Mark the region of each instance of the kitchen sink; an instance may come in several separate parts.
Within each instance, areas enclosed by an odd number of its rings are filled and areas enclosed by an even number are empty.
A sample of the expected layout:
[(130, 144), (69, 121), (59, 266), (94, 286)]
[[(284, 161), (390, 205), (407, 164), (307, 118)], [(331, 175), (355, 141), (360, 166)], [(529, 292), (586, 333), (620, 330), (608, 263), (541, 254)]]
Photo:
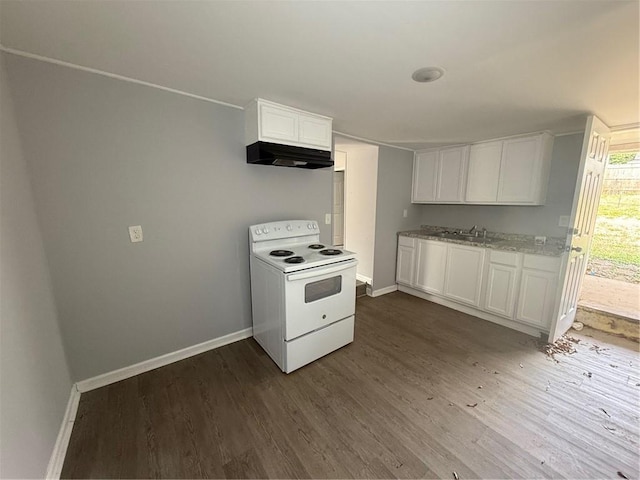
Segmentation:
[(460, 240), (472, 242), (483, 243), (489, 243), (493, 240), (491, 238), (487, 238), (472, 236), (458, 236), (457, 238)]
[(441, 232), (436, 233), (430, 233), (429, 236), (441, 238), (445, 238), (450, 239), (462, 241), (480, 243), (490, 243), (494, 240), (490, 238), (477, 237), (470, 235), (464, 235)]

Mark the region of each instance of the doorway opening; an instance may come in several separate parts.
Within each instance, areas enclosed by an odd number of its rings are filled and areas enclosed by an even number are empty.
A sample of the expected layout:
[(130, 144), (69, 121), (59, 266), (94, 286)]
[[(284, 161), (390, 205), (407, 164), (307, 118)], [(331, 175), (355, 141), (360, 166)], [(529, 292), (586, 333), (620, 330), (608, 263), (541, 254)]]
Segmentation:
[(597, 329), (614, 333), (638, 340), (640, 329), (640, 145), (636, 143), (616, 145), (615, 134), (612, 139), (608, 162), (605, 172), (602, 191), (590, 251), (589, 259), (578, 306), (579, 310), (578, 320), (587, 325)]
[(337, 135), (334, 141), (334, 175), (333, 220), (333, 243), (357, 253), (358, 262), (356, 279), (368, 286), (372, 285), (373, 276), (376, 218), (376, 207), (378, 172), (378, 151), (380, 147)]

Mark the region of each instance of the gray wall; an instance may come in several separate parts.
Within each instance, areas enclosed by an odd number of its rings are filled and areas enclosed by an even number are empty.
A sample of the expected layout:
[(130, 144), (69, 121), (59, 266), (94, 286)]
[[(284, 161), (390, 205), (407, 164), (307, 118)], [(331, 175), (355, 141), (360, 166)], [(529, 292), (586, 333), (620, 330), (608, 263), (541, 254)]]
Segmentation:
[(5, 73), (4, 54), (0, 56), (0, 279), (0, 402), (2, 406), (0, 413), (0, 478), (40, 478), (44, 477), (62, 421), (72, 384), (63, 349), (51, 284), (25, 163), (22, 154)]
[[(416, 228), (420, 225), (421, 206), (411, 204), (411, 191), (413, 160), (413, 152), (388, 147), (380, 146), (378, 160), (377, 198), (376, 207), (376, 224), (373, 289), (378, 290), (395, 284), (397, 239), (396, 232)], [(403, 209), (407, 209), (408, 216), (403, 218)]]
[[(287, 218), (316, 219), (322, 226), (321, 241), (330, 242), (330, 226), (324, 226), (324, 214), (331, 212), (332, 172), (328, 168), (318, 171), (246, 164), (243, 138), (244, 126), (243, 111), (105, 77), (9, 55), (8, 61), (10, 80), (15, 96), (16, 112), (31, 176), (57, 303), (61, 327), (74, 380), (80, 380), (249, 327), (251, 322), (248, 252), (248, 225)], [(128, 225), (143, 225), (144, 243), (129, 243)]]
[(546, 204), (542, 206), (492, 206), (470, 205), (422, 205), (422, 224), (469, 228), (476, 224), (491, 231), (564, 237), (567, 228), (558, 227), (559, 215), (570, 215), (581, 150), (583, 133), (556, 137), (554, 143), (549, 184)]

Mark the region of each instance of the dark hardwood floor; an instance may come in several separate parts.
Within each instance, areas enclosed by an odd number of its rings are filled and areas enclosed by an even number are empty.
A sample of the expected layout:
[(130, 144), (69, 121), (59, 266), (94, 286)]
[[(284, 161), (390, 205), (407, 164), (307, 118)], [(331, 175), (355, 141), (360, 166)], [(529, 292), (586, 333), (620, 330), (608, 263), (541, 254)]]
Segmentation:
[(618, 471), (630, 478), (640, 478), (640, 357), (636, 343), (592, 331), (570, 334), (581, 340), (574, 355), (557, 355), (558, 364), (539, 351), (534, 338), (399, 292), (376, 298), (358, 298), (355, 343), (289, 375), (284, 375), (251, 338), (82, 395), (63, 471), (62, 478), (274, 478), (406, 478), (427, 477), (458, 478), (618, 478)]

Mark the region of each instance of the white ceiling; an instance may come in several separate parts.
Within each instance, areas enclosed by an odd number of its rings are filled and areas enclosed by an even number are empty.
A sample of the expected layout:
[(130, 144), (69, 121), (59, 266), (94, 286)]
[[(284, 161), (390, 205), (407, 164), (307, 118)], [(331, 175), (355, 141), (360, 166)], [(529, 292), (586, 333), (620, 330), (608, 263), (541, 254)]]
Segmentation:
[[(334, 129), (352, 135), (410, 147), (465, 142), (545, 129), (558, 133), (581, 130), (585, 113), (595, 113), (611, 126), (639, 122), (639, 1), (437, 1), (397, 2), (153, 1), (1, 1), (0, 43), (5, 47), (145, 81), (242, 106), (256, 96), (334, 117)], [(447, 74), (435, 84), (417, 84), (410, 79), (413, 70), (432, 64), (445, 68)]]

